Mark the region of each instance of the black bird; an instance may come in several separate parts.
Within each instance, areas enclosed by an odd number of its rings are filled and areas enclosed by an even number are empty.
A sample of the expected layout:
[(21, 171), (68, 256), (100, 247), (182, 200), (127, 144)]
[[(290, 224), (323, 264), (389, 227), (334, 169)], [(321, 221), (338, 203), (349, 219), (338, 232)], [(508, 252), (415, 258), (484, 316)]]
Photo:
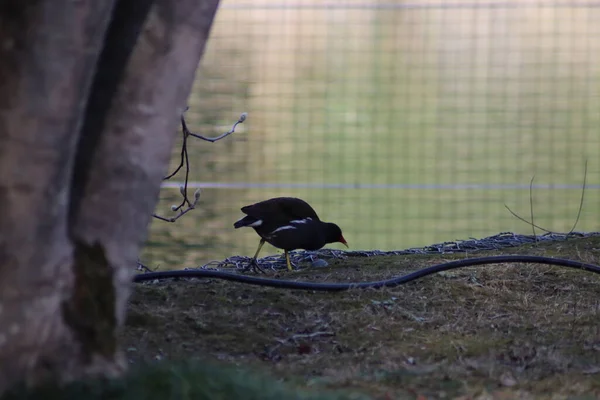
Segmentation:
[(284, 250), (288, 270), (292, 270), (288, 252), (296, 249), (317, 250), (329, 243), (340, 242), (349, 247), (338, 225), (321, 221), (312, 207), (306, 201), (292, 197), (278, 197), (242, 207), (241, 211), (247, 215), (234, 223), (234, 228), (252, 227), (261, 238), (258, 248), (253, 258), (254, 265), (258, 265), (257, 258), (260, 251), (265, 242)]

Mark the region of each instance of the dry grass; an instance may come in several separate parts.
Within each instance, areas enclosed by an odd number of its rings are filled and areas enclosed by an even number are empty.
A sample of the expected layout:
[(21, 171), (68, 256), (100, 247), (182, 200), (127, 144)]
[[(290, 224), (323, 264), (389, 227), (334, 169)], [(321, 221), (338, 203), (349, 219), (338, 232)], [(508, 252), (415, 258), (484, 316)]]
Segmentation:
[[(315, 293), (264, 288), (213, 280), (180, 281), (138, 285), (131, 299), (129, 315), (123, 337), (132, 364), (145, 360), (208, 357), (258, 370), (266, 370), (293, 383), (313, 387), (350, 388), (365, 392), (376, 398), (487, 398), (560, 398), (570, 395), (600, 395), (600, 277), (584, 272), (537, 265), (504, 264), (492, 266), (467, 268), (435, 275), (394, 289), (357, 291), (342, 293)], [(390, 256), (332, 261), (329, 268), (281, 274), (282, 278), (316, 281), (362, 281), (389, 277), (462, 256)], [(547, 255), (600, 264), (600, 237), (591, 237), (563, 242), (526, 246), (503, 253)]]

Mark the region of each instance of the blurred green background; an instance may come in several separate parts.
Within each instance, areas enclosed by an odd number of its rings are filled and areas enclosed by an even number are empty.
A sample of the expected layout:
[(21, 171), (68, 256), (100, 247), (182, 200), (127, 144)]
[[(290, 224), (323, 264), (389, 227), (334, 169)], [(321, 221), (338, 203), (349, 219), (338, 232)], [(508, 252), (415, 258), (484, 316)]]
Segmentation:
[[(248, 112), (248, 120), (232, 135), (216, 144), (190, 139), (191, 180), (204, 186), (197, 209), (172, 224), (154, 219), (141, 261), (152, 267), (171, 268), (191, 267), (235, 255), (252, 255), (259, 241), (252, 229), (234, 230), (232, 224), (241, 216), (239, 207), (275, 196), (299, 196), (312, 204), (323, 220), (339, 223), (352, 249), (397, 250), (445, 241), (487, 236), (504, 231), (530, 234), (532, 229), (509, 214), (503, 204), (529, 219), (529, 180), (535, 175), (533, 198), (536, 224), (560, 232), (570, 231), (579, 207), (585, 159), (588, 159), (587, 188), (582, 216), (576, 231), (599, 231), (600, 223), (600, 8), (580, 3), (535, 3), (523, 0), (500, 2), (360, 1), (326, 2), (320, 1), (222, 0), (206, 51), (197, 74), (186, 117), (191, 131), (213, 137), (228, 130), (242, 112)], [(177, 187), (184, 177), (182, 172), (168, 182), (176, 188), (162, 188), (157, 214), (171, 216), (170, 206), (180, 200)], [(169, 173), (178, 164), (180, 147), (177, 141)], [(261, 256), (280, 251), (266, 245)]]

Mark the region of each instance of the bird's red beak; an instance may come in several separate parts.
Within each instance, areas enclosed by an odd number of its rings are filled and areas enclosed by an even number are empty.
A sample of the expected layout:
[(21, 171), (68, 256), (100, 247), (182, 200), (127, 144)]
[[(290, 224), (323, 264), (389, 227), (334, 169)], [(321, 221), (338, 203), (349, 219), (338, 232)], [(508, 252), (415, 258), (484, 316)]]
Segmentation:
[(349, 248), (349, 247), (344, 237), (343, 238), (343, 234), (342, 237), (341, 235), (338, 241), (343, 244), (348, 248)]

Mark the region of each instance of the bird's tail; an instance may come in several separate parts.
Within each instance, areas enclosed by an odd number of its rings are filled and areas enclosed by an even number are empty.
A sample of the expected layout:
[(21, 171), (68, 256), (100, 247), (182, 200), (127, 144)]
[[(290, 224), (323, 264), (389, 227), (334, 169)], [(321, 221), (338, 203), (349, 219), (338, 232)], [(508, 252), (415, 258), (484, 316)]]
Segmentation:
[(250, 216), (247, 215), (242, 218), (234, 223), (234, 228), (237, 229), (243, 227), (252, 227), (260, 225), (262, 222), (261, 220), (254, 217)]

